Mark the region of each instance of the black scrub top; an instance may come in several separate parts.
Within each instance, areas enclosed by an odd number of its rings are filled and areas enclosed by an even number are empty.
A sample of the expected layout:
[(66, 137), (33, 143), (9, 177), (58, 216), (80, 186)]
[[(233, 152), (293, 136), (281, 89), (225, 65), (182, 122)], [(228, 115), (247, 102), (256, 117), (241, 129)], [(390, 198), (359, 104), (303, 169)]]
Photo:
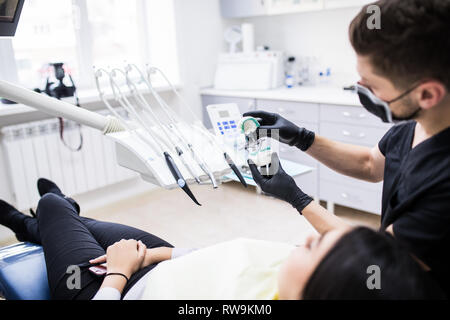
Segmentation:
[(379, 144), (379, 149), (386, 158), (382, 204), (382, 231), (392, 224), (395, 237), (409, 248), (412, 253), (431, 268), (431, 273), (450, 298), (450, 287), (450, 127), (418, 145), (412, 149), (416, 123), (412, 121), (394, 126), (382, 139)]

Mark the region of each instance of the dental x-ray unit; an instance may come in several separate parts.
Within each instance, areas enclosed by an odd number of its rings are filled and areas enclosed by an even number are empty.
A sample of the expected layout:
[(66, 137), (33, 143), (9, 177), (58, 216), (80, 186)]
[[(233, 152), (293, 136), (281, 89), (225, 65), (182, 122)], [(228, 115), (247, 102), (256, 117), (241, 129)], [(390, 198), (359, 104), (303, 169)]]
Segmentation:
[[(139, 173), (144, 180), (167, 189), (182, 188), (196, 204), (200, 205), (188, 186), (193, 183), (210, 184), (216, 189), (222, 178), (233, 170), (240, 179), (243, 185), (247, 186), (241, 173), (232, 159), (239, 156), (236, 151), (221, 143), (216, 136), (207, 130), (161, 70), (148, 66), (146, 72), (142, 72), (137, 66), (130, 64), (122, 70), (117, 68), (110, 71), (103, 69), (94, 70), (99, 96), (113, 115), (104, 116), (29, 90), (7, 82), (0, 80), (0, 96), (15, 102), (24, 104), (55, 117), (62, 117), (99, 130), (105, 135), (115, 141), (117, 164)], [(191, 123), (183, 119), (173, 111), (153, 87), (151, 76), (160, 73), (177, 98), (182, 102), (182, 106), (192, 114), (194, 121)], [(101, 80), (105, 76), (116, 102), (128, 112), (130, 119), (122, 118), (108, 101)], [(161, 117), (145, 98), (139, 87), (144, 85), (158, 103), (164, 117)]]

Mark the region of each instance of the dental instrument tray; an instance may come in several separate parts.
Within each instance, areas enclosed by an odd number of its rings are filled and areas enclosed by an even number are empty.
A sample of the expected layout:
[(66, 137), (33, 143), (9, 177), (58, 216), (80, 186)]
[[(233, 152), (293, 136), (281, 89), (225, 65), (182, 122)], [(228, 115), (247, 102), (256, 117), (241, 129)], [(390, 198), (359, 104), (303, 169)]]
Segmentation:
[[(128, 64), (122, 69), (117, 68), (109, 70), (95, 69), (96, 83), (100, 98), (110, 111), (111, 115), (105, 116), (32, 91), (4, 81), (0, 80), (0, 95), (6, 99), (27, 105), (52, 116), (65, 118), (100, 131), (115, 142), (115, 156), (119, 165), (139, 173), (145, 181), (167, 189), (181, 188), (197, 205), (200, 205), (189, 187), (190, 184), (211, 185), (215, 188), (219, 186), (223, 177), (232, 171), (241, 179), (242, 185), (247, 186), (235, 161), (240, 159), (236, 151), (226, 145), (206, 128), (161, 70), (147, 65), (144, 72), (133, 64)], [(190, 113), (191, 121), (175, 112), (154, 89), (151, 78), (159, 74), (167, 83), (183, 108)], [(124, 118), (110, 105), (110, 97), (128, 112), (129, 118)], [(143, 96), (149, 92), (152, 96), (151, 103)], [(106, 94), (105, 88), (110, 88)]]

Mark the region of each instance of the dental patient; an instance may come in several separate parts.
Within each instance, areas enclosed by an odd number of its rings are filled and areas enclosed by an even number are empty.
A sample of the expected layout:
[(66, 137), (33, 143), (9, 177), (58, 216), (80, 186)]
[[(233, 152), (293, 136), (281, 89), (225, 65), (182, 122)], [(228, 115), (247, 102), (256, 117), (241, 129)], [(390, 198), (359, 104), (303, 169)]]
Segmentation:
[[(322, 236), (310, 236), (305, 245), (296, 247), (288, 244), (257, 240), (239, 239), (196, 250), (175, 248), (167, 242), (151, 234), (128, 226), (98, 221), (80, 216), (80, 208), (74, 200), (65, 196), (53, 182), (41, 178), (38, 182), (38, 190), (41, 196), (35, 217), (24, 215), (4, 201), (0, 201), (0, 223), (13, 231), (19, 241), (32, 242), (43, 246), (51, 295), (53, 299), (100, 300), (177, 299), (314, 299), (434, 299), (443, 297), (435, 284), (408, 253), (389, 235), (362, 227), (329, 232)], [(80, 288), (70, 285), (73, 274), (69, 272), (71, 266), (78, 266), (80, 271)], [(107, 268), (107, 274), (103, 276), (94, 275), (88, 268), (105, 263)]]

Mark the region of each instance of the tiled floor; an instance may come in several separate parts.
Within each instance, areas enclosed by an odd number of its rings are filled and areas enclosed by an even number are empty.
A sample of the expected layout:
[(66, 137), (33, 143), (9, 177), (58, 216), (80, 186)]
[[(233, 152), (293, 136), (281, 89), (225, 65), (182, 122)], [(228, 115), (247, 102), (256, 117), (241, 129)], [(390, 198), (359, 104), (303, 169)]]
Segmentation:
[[(178, 247), (201, 247), (239, 237), (244, 237), (301, 244), (307, 235), (314, 231), (307, 221), (287, 204), (279, 200), (261, 195), (257, 195), (254, 188), (245, 189), (239, 184), (232, 182), (223, 185), (216, 190), (206, 186), (193, 186), (192, 189), (203, 206), (199, 207), (195, 205), (179, 190), (168, 191), (162, 190), (157, 190), (128, 199), (91, 212), (81, 212), (86, 216), (101, 220), (120, 223), (139, 228), (157, 235)], [(342, 207), (336, 207), (336, 214), (352, 224), (360, 224), (378, 228), (380, 219), (378, 216)], [(15, 242), (15, 238), (8, 242), (0, 245), (5, 245)]]

